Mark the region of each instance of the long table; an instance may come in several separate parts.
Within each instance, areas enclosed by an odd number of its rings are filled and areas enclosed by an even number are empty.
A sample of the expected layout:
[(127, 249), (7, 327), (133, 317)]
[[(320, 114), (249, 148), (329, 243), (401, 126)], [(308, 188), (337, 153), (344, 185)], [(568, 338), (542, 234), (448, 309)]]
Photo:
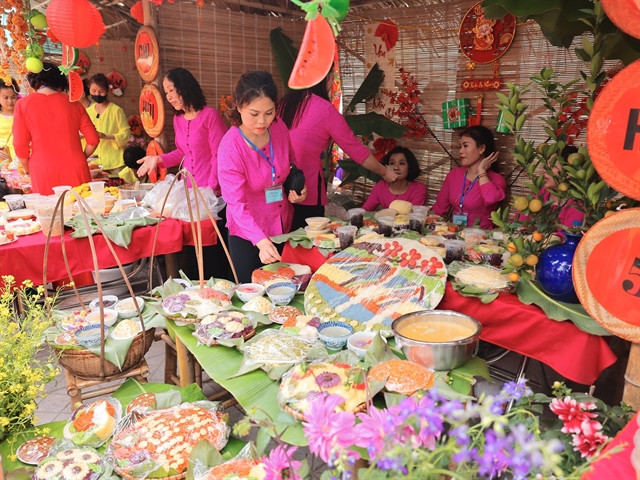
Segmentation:
[[(18, 241), (0, 246), (0, 275), (13, 275), (18, 284), (27, 279), (39, 284), (43, 283), (43, 261), (45, 256), (46, 236), (38, 232), (33, 234), (18, 237)], [(166, 218), (159, 223), (154, 255), (164, 255), (180, 251), (184, 245), (194, 245), (194, 240), (190, 224), (176, 219)], [(153, 246), (156, 235), (156, 225), (134, 228), (131, 241), (127, 248), (112, 244), (118, 258), (123, 265), (152, 255)], [(89, 238), (71, 238), (71, 230), (66, 230), (64, 237), (64, 246), (71, 271), (73, 275), (94, 271), (93, 258)], [(47, 282), (68, 279), (62, 251), (62, 241), (60, 236), (52, 236), (47, 257)], [(103, 269), (117, 266), (116, 258), (109, 249), (106, 241), (100, 233), (93, 236), (99, 268)], [(202, 236), (204, 245), (216, 244), (216, 233), (209, 219), (202, 222)]]
[[(560, 322), (549, 319), (539, 306), (522, 304), (516, 294), (500, 294), (497, 299), (488, 304), (483, 304), (478, 298), (462, 296), (447, 283), (445, 294), (437, 309), (452, 310), (467, 314), (480, 321), (483, 326), (480, 339), (537, 360), (547, 365), (567, 379), (582, 384), (589, 385), (596, 381), (604, 369), (614, 364), (617, 359), (604, 337), (590, 334), (579, 329), (571, 321)], [(308, 264), (314, 272), (326, 259), (316, 248), (306, 249), (299, 246), (294, 248), (287, 242), (282, 255), (282, 262)]]

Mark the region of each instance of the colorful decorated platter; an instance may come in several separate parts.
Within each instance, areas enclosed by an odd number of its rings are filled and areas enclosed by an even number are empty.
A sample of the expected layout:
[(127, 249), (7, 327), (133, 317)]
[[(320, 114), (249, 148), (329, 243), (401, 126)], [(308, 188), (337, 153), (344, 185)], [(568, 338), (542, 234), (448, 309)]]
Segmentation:
[(319, 362), (307, 365), (296, 365), (284, 376), (278, 392), (278, 400), (281, 407), (299, 419), (304, 420), (304, 416), (309, 407), (309, 401), (324, 394), (331, 395), (338, 395), (345, 400), (335, 408), (339, 410), (353, 412), (360, 411), (364, 408), (366, 399), (366, 391), (362, 370), (347, 364), (338, 363)]
[(209, 315), (202, 319), (197, 325), (193, 334), (197, 338), (200, 343), (208, 346), (215, 345), (220, 340), (240, 338), (248, 339), (255, 334), (257, 321), (240, 311), (225, 311), (215, 314)]
[(18, 447), (16, 453), (17, 459), (26, 464), (37, 465), (43, 459), (47, 457), (51, 446), (56, 439), (50, 436), (39, 436), (28, 440)]
[(447, 271), (441, 256), (431, 249), (417, 241), (403, 238), (381, 238), (357, 243), (328, 259), (313, 276), (305, 293), (304, 304), (306, 314), (320, 317), (322, 321), (345, 321), (353, 325), (361, 323), (371, 326), (381, 323), (388, 327), (395, 318), (407, 313), (435, 308), (444, 295)]
[(258, 283), (267, 286), (271, 283), (286, 280), (290, 280), (297, 285), (299, 291), (304, 291), (310, 280), (312, 273), (309, 265), (295, 264), (291, 264), (283, 262), (278, 262), (266, 265), (253, 271), (251, 282)]
[(179, 293), (169, 296), (162, 301), (162, 306), (163, 312), (166, 317), (176, 321), (191, 322), (197, 322), (208, 315), (214, 314), (226, 309), (231, 306), (231, 302), (226, 294), (213, 288), (198, 288), (183, 291)]
[(95, 450), (87, 448), (74, 448), (60, 451), (53, 456), (46, 458), (37, 467), (32, 477), (32, 480), (96, 480), (102, 476), (105, 470), (103, 460)]
[(434, 384), (434, 372), (416, 363), (406, 360), (396, 359), (398, 360), (390, 360), (377, 364), (368, 372), (367, 377), (368, 381), (385, 382), (385, 388), (390, 391), (410, 395), (420, 390), (425, 390), (431, 388)]

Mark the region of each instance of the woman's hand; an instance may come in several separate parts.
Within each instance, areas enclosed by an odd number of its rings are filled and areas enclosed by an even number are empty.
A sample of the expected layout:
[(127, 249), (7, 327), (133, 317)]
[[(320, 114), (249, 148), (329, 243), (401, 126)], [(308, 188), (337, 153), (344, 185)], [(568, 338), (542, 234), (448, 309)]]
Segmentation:
[(498, 152), (493, 152), (493, 153), (486, 157), (481, 160), (478, 166), (479, 173), (485, 173), (490, 169), (491, 165), (497, 161), (498, 157)]
[(3, 148), (0, 148), (0, 161), (9, 160), (10, 160), (10, 156), (9, 156), (8, 152), (5, 151), (5, 147), (1, 147)]
[(276, 262), (281, 260), (281, 256), (275, 246), (268, 238), (264, 238), (255, 245), (259, 248), (259, 256), (260, 260), (263, 264), (267, 264)]
[(288, 197), (289, 202), (293, 204), (302, 202), (306, 199), (308, 191), (306, 185), (305, 185), (299, 196), (294, 190), (290, 190)]
[(159, 163), (161, 162), (161, 156), (146, 156), (136, 162), (141, 165), (137, 171), (137, 176), (142, 177), (149, 173), (150, 171), (154, 171)]
[(385, 167), (386, 171), (383, 177), (383, 178), (387, 183), (391, 183), (397, 180), (398, 178), (398, 174), (391, 169), (392, 168)]

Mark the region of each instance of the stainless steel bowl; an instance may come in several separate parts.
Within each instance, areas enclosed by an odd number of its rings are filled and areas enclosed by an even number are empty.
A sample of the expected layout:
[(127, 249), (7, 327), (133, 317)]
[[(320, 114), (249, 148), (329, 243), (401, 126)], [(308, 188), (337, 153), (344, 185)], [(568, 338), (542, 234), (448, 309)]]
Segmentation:
[[(445, 371), (457, 368), (467, 362), (473, 354), (479, 339), (482, 326), (476, 319), (464, 314), (446, 310), (431, 310), (427, 311), (419, 311), (403, 315), (393, 321), (391, 327), (397, 346), (401, 348), (407, 359), (429, 368)], [(465, 338), (453, 341), (433, 342), (412, 339), (400, 334), (399, 331), (414, 323), (437, 322), (455, 323), (470, 328), (475, 333)]]

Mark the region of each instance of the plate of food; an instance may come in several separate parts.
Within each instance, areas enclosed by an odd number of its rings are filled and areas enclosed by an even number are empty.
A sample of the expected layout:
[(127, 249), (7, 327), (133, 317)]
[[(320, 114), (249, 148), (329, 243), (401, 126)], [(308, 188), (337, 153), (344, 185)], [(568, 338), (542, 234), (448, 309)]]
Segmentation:
[(308, 284), (312, 274), (311, 269), (308, 265), (297, 264), (293, 264), (282, 262), (275, 263), (266, 265), (253, 271), (252, 276), (252, 282), (261, 284), (266, 287), (271, 283), (285, 280), (289, 280), (298, 285), (298, 290), (303, 292)]
[(218, 452), (226, 445), (229, 435), (229, 428), (222, 413), (215, 410), (211, 410), (195, 404), (183, 404), (176, 407), (152, 411), (137, 421), (118, 431), (108, 446), (107, 457), (111, 459), (116, 473), (125, 478), (161, 478), (184, 474), (187, 468), (190, 454), (194, 446), (201, 440), (207, 440)]
[(14, 234), (5, 230), (0, 230), (0, 245), (4, 245), (12, 243), (18, 240), (17, 236)]
[(388, 327), (395, 318), (414, 311), (434, 309), (444, 295), (447, 270), (441, 257), (433, 250), (417, 241), (403, 238), (380, 238), (357, 243), (329, 258), (314, 274), (305, 292), (304, 300), (305, 312), (309, 315), (318, 316), (323, 321), (342, 321), (352, 325), (365, 324), (370, 327), (381, 323)]
[(169, 296), (162, 301), (163, 315), (171, 320), (195, 323), (208, 315), (214, 314), (224, 310), (231, 306), (231, 302), (226, 294), (213, 288), (197, 288), (186, 290)]
[(81, 406), (74, 411), (69, 421), (65, 426), (63, 432), (63, 437), (79, 446), (83, 446), (98, 447), (104, 444), (113, 434), (121, 415), (121, 405), (117, 402), (112, 402), (104, 400), (99, 400), (90, 404)]
[(303, 315), (302, 311), (296, 307), (288, 305), (286, 306), (277, 306), (270, 312), (268, 316), (271, 321), (280, 325), (284, 324), (287, 320), (291, 319), (295, 319), (298, 315)]
[(39, 464), (31, 478), (34, 480), (96, 480), (104, 474), (105, 470), (104, 460), (95, 450), (88, 448), (70, 448), (58, 452), (53, 456), (47, 457)]
[(56, 439), (50, 436), (38, 436), (26, 441), (18, 447), (16, 454), (17, 458), (23, 463), (33, 465), (39, 464), (41, 460), (47, 457), (51, 446)]
[(41, 228), (39, 221), (35, 220), (17, 220), (9, 222), (5, 226), (5, 231), (17, 236), (29, 235), (35, 233), (39, 232)]
[(378, 364), (371, 368), (367, 375), (369, 381), (385, 382), (385, 387), (388, 391), (400, 393), (406, 395), (411, 395), (420, 390), (426, 390), (433, 387), (435, 379), (434, 372), (416, 363), (406, 360), (397, 359), (399, 360), (389, 360)]
[(308, 410), (310, 400), (322, 394), (333, 395), (338, 395), (345, 400), (335, 408), (339, 411), (357, 412), (363, 410), (366, 405), (366, 393), (363, 371), (348, 364), (338, 363), (319, 362), (306, 365), (296, 365), (288, 373), (284, 375), (277, 396), (280, 406), (295, 417), (304, 421), (305, 414)]
[(255, 334), (257, 322), (252, 318), (243, 312), (239, 311), (226, 311), (215, 314), (209, 315), (202, 319), (197, 325), (193, 335), (197, 338), (200, 343), (208, 346), (215, 345), (221, 340), (226, 340), (240, 338), (248, 339)]
[(124, 340), (132, 338), (139, 334), (142, 330), (142, 327), (138, 318), (131, 318), (122, 320), (114, 327), (110, 334), (113, 339), (118, 340)]
[(511, 292), (515, 289), (515, 285), (508, 280), (508, 276), (502, 273), (501, 269), (486, 265), (468, 264), (456, 261), (449, 264), (449, 273), (457, 284), (468, 287), (475, 290), (479, 293), (493, 294), (494, 293)]

